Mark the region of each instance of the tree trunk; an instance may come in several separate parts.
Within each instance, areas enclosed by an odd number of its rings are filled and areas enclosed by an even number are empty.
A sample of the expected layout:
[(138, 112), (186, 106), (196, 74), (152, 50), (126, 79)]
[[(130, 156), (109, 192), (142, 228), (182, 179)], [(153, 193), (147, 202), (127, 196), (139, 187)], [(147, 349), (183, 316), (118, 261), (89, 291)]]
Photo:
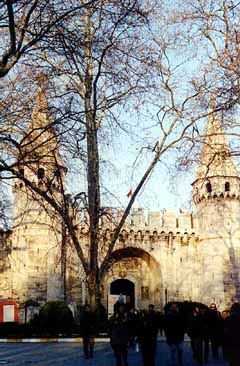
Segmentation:
[(93, 270), (89, 275), (87, 279), (88, 287), (88, 298), (89, 304), (92, 310), (96, 310), (99, 307), (101, 298), (100, 287), (100, 283), (95, 272)]
[(85, 88), (85, 108), (87, 140), (87, 168), (88, 190), (88, 203), (89, 225), (89, 265), (88, 284), (90, 305), (95, 309), (99, 300), (99, 289), (100, 287), (98, 279), (99, 275), (98, 260), (98, 238), (99, 224), (100, 202), (99, 171), (99, 157), (97, 131), (98, 133), (96, 122), (96, 110), (95, 110), (92, 102), (93, 80), (93, 63), (91, 50), (92, 46), (91, 19), (92, 15), (92, 11), (91, 7), (88, 7), (85, 28), (85, 44), (84, 49), (86, 61)]
[(61, 273), (62, 291), (63, 301), (66, 302), (67, 302), (66, 280), (66, 263), (67, 257), (66, 259), (67, 251), (67, 236), (66, 229), (64, 221), (62, 223), (62, 233), (61, 252)]

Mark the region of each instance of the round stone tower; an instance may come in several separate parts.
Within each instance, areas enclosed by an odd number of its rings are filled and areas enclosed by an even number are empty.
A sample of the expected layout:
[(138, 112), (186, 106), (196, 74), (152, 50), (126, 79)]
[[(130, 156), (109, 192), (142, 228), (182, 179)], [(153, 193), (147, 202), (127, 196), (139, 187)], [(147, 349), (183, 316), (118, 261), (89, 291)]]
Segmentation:
[(22, 303), (30, 299), (43, 302), (62, 298), (61, 258), (62, 234), (62, 221), (57, 212), (34, 188), (47, 195), (58, 204), (62, 206), (62, 188), (65, 180), (66, 170), (60, 156), (57, 138), (50, 116), (45, 91), (44, 84), (41, 84), (37, 94), (29, 125), (21, 144), (17, 163), (19, 177), (15, 179), (13, 186), (14, 205), (13, 212), (13, 230), (11, 259), (12, 277), (12, 292), (11, 297)]
[(213, 106), (211, 106), (208, 123), (206, 130), (195, 181), (192, 183), (193, 189), (193, 200), (195, 204), (195, 212), (194, 217), (198, 227), (200, 240), (199, 245), (201, 268), (200, 298), (207, 304), (211, 302), (215, 302), (222, 307), (229, 306), (231, 302), (240, 299), (239, 277), (240, 257), (240, 180), (236, 166), (232, 157), (230, 147), (221, 123), (218, 118)]

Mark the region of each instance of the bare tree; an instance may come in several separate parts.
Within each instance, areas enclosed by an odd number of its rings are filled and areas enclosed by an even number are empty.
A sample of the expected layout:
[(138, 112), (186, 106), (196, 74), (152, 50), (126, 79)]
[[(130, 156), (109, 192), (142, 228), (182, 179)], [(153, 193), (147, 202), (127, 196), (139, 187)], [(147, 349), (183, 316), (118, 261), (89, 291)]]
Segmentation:
[[(155, 34), (156, 19), (161, 16), (160, 9), (152, 2), (129, 1), (125, 2), (106, 1), (102, 0), (93, 6), (88, 6), (82, 10), (79, 18), (71, 17), (62, 23), (52, 41), (50, 53), (45, 52), (45, 58), (58, 75), (63, 75), (67, 83), (66, 93), (70, 94), (77, 104), (79, 110), (83, 112), (78, 122), (86, 137), (86, 164), (88, 189), (87, 194), (87, 210), (89, 217), (89, 252), (85, 256), (84, 265), (88, 281), (90, 303), (94, 306), (100, 297), (99, 288), (105, 273), (109, 269), (115, 244), (136, 197), (148, 179), (164, 151), (177, 143), (184, 135), (186, 130), (192, 125), (193, 121), (181, 128), (176, 138), (169, 142), (169, 137), (177, 132), (186, 104), (193, 96), (189, 96), (178, 107), (175, 101), (172, 83), (172, 71), (166, 51), (166, 42)], [(151, 150), (154, 157), (136, 187), (120, 221), (116, 227), (102, 262), (99, 267), (99, 221), (102, 215), (100, 185), (100, 174), (99, 139), (109, 125), (113, 128), (125, 128), (116, 115), (119, 107), (128, 104), (134, 106), (134, 101), (140, 103), (147, 98), (155, 97), (162, 87), (165, 94), (164, 106), (158, 112), (158, 121), (160, 128), (160, 140), (149, 146), (146, 150)], [(171, 115), (171, 123), (167, 118)]]
[[(198, 96), (199, 90), (175, 97), (180, 88), (176, 86), (176, 64), (172, 65), (169, 55), (172, 45), (166, 34), (160, 37), (158, 23), (162, 14), (154, 2), (131, 0), (126, 2), (99, 0), (92, 4), (88, 3), (55, 24), (54, 30), (39, 45), (39, 67), (43, 66), (53, 77), (52, 81), (55, 85), (57, 100), (52, 116), (47, 119), (45, 124), (38, 127), (26, 127), (32, 107), (27, 104), (21, 111), (13, 108), (21, 102), (19, 94), (9, 110), (7, 97), (14, 98), (13, 94), (9, 92), (1, 105), (2, 114), (9, 116), (2, 121), (0, 140), (2, 150), (6, 154), (0, 162), (0, 171), (21, 180), (35, 197), (41, 197), (57, 214), (63, 221), (86, 275), (91, 306), (96, 307), (101, 297), (100, 286), (104, 276), (115, 260), (113, 255), (115, 246), (127, 217), (138, 195), (149, 179), (158, 162), (170, 151), (176, 148), (184, 150), (186, 141), (194, 142), (195, 122), (199, 116), (192, 117), (191, 108), (193, 99)], [(100, 185), (101, 173), (101, 163), (100, 148), (106, 140), (104, 135), (109, 129), (126, 131), (126, 125), (119, 116), (119, 109), (123, 107), (131, 110), (134, 106), (138, 107), (147, 102), (153, 110), (154, 121), (158, 134), (142, 146), (140, 155), (145, 155), (148, 161), (147, 166), (133, 192), (126, 207), (111, 236), (100, 248), (101, 238), (100, 221), (105, 212), (102, 206)], [(86, 250), (76, 230), (73, 211), (65, 190), (62, 173), (59, 174), (58, 195), (51, 181), (46, 181), (43, 186), (36, 185), (26, 176), (21, 174), (21, 166), (35, 166), (40, 159), (46, 159), (43, 147), (49, 146), (46, 150), (51, 156), (51, 164), (56, 166), (55, 170), (64, 171), (58, 153), (59, 142), (64, 147), (68, 148), (71, 141), (70, 148), (66, 153), (68, 158), (74, 155), (85, 165), (87, 173), (87, 192), (79, 192), (79, 196), (83, 197), (84, 206), (89, 218), (89, 250)], [(41, 113), (49, 114), (46, 103)], [(31, 93), (31, 87), (29, 83), (29, 92), (22, 96), (26, 99)], [(79, 3), (74, 1), (70, 4), (75, 8)], [(54, 128), (54, 134), (47, 133)], [(40, 93), (45, 93), (42, 85)], [(42, 135), (47, 137), (42, 141)]]
[[(9, 0), (5, 0), (1, 2), (0, 9), (0, 32), (1, 36), (0, 57), (0, 77), (6, 76), (16, 63), (24, 56), (27, 58), (26, 62), (30, 61), (33, 54), (40, 47), (40, 42), (46, 40), (53, 29), (59, 23), (66, 17), (73, 13), (80, 8), (85, 6), (88, 2), (81, 2), (75, 3), (75, 7), (70, 1), (67, 5), (60, 1), (34, 0), (20, 0), (15, 1)], [(30, 54), (30, 58), (26, 57)], [(89, 3), (94, 2), (94, 1), (89, 1)]]
[(195, 0), (181, 3), (178, 8), (174, 10), (171, 17), (172, 23), (175, 26), (180, 24), (178, 38), (182, 43), (188, 44), (188, 51), (192, 58), (192, 63), (196, 65), (199, 71), (197, 76), (193, 77), (192, 83), (194, 88), (202, 90), (202, 95), (209, 99), (211, 95), (215, 97), (217, 110), (227, 111), (239, 103), (239, 44), (240, 40), (239, 35), (239, 28), (240, 6), (239, 1), (232, 1), (220, 0), (215, 2)]

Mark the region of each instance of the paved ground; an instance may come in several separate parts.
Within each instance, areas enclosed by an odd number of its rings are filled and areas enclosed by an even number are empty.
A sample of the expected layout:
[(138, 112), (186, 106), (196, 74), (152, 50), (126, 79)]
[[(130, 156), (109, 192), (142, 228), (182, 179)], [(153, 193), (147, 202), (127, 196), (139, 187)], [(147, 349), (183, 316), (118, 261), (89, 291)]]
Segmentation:
[[(24, 343), (20, 344), (14, 343), (0, 343), (0, 365), (19, 366), (27, 365), (38, 366), (114, 366), (115, 364), (110, 346), (106, 343), (100, 343), (95, 345), (95, 350), (94, 359), (90, 360), (86, 360), (83, 358), (82, 345), (74, 343), (62, 343), (58, 344), (54, 343), (40, 344), (39, 343), (35, 344)], [(159, 342), (158, 345), (156, 366), (169, 366), (168, 357), (168, 347), (165, 342)], [(185, 342), (184, 349), (184, 366), (192, 366), (195, 364), (192, 361), (189, 342)], [(141, 366), (141, 354), (130, 350), (129, 357), (129, 366)], [(214, 362), (210, 358), (209, 366), (228, 366), (222, 361)]]

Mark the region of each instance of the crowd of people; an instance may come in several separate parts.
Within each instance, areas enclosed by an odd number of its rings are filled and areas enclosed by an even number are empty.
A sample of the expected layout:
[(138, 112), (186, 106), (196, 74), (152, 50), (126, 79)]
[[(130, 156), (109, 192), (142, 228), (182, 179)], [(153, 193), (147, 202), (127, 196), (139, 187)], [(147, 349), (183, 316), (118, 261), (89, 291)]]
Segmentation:
[[(127, 309), (125, 304), (121, 302), (117, 302), (114, 309), (114, 313), (109, 319), (108, 324), (111, 346), (113, 350), (116, 361), (116, 366), (128, 366), (128, 349), (131, 347), (142, 353), (142, 366), (155, 366), (155, 362), (157, 341), (158, 334), (165, 335), (169, 350), (172, 366), (183, 366), (183, 345), (185, 333), (189, 336), (191, 343), (193, 365), (202, 366), (208, 364), (210, 350), (215, 361), (222, 357), (230, 366), (240, 366), (240, 339), (239, 335), (240, 327), (240, 303), (234, 303), (230, 310), (224, 310), (221, 314), (218, 310), (216, 304), (212, 303), (209, 307), (203, 306), (194, 306), (190, 313), (183, 313), (179, 307), (178, 303), (171, 303), (165, 310), (165, 314), (155, 311), (154, 305), (150, 304), (147, 310)], [(90, 307), (86, 305), (80, 320), (80, 324), (82, 332), (85, 359), (93, 357), (94, 335), (94, 313), (90, 311)]]

